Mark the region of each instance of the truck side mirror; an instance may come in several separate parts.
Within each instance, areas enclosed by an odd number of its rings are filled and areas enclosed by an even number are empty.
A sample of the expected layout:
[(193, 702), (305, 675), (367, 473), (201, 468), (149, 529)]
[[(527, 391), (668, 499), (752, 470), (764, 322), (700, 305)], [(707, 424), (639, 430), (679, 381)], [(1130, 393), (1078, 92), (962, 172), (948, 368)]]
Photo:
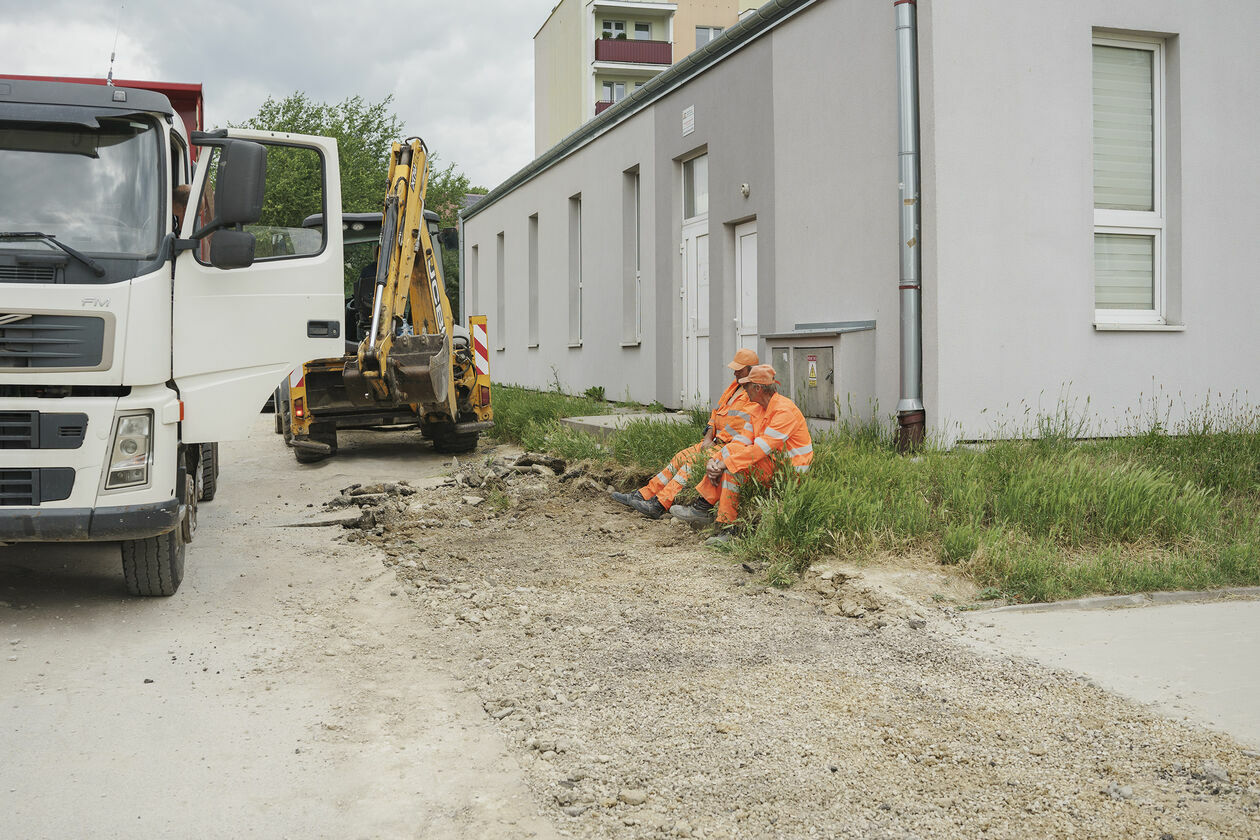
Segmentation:
[(458, 228), (452, 227), (442, 228), (439, 233), (439, 240), (443, 249), (447, 251), (454, 251), (458, 250), (459, 244), (459, 235)]
[(249, 267), (254, 261), (256, 240), (254, 234), (245, 231), (227, 230), (219, 230), (211, 237), (209, 259), (212, 266), (225, 270)]
[(266, 176), (267, 149), (260, 144), (241, 140), (229, 140), (223, 146), (217, 171), (216, 196), (216, 215), (211, 227), (225, 227), (241, 224), (253, 224), (261, 218)]

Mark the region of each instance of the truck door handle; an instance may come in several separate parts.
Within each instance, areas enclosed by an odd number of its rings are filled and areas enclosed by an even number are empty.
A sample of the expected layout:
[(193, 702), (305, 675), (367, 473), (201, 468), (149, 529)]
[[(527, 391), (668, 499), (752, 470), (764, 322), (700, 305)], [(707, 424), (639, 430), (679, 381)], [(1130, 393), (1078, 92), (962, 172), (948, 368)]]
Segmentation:
[(339, 338), (341, 333), (341, 325), (340, 321), (326, 321), (308, 320), (307, 325), (307, 336), (313, 338)]

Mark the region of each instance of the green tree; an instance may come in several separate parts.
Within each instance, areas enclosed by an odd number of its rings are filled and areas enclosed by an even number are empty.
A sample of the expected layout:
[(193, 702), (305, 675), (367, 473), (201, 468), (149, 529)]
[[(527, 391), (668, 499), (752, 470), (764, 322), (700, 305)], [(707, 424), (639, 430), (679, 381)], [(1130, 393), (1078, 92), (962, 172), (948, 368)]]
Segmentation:
[[(337, 140), (342, 197), (342, 211), (347, 212), (381, 211), (391, 144), (402, 137), (403, 125), (391, 108), (392, 94), (377, 102), (370, 102), (357, 95), (335, 104), (315, 102), (302, 92), (298, 91), (278, 100), (268, 96), (256, 115), (233, 127), (327, 136)], [(318, 162), (300, 150), (269, 147), (267, 170), (267, 195), (260, 224), (299, 227), (304, 216), (323, 211), (319, 199), (322, 187), (318, 173)], [(348, 293), (362, 266), (371, 260), (371, 248), (360, 248), (345, 255), (345, 286)]]

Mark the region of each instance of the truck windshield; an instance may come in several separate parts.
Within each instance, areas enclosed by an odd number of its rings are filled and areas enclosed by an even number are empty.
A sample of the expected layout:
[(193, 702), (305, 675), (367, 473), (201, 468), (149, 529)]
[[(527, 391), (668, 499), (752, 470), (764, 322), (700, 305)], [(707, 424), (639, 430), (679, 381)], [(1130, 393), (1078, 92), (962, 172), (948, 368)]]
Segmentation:
[[(159, 135), (154, 125), (138, 118), (101, 119), (97, 130), (79, 126), (40, 124), (0, 124), (0, 231), (39, 231), (87, 254), (144, 259), (156, 255), (161, 229), (161, 168)], [(28, 241), (21, 247), (33, 249), (52, 249), (46, 242)]]

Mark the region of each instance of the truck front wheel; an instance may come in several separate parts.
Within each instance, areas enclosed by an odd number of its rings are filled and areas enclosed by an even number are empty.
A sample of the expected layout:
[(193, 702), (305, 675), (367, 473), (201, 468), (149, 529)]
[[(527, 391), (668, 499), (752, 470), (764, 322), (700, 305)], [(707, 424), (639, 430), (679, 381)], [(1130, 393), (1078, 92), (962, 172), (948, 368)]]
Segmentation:
[(184, 573), (186, 547), (182, 526), (178, 526), (170, 532), (145, 539), (121, 541), (121, 549), (123, 569), (128, 591), (133, 595), (152, 597), (173, 595), (179, 587)]

